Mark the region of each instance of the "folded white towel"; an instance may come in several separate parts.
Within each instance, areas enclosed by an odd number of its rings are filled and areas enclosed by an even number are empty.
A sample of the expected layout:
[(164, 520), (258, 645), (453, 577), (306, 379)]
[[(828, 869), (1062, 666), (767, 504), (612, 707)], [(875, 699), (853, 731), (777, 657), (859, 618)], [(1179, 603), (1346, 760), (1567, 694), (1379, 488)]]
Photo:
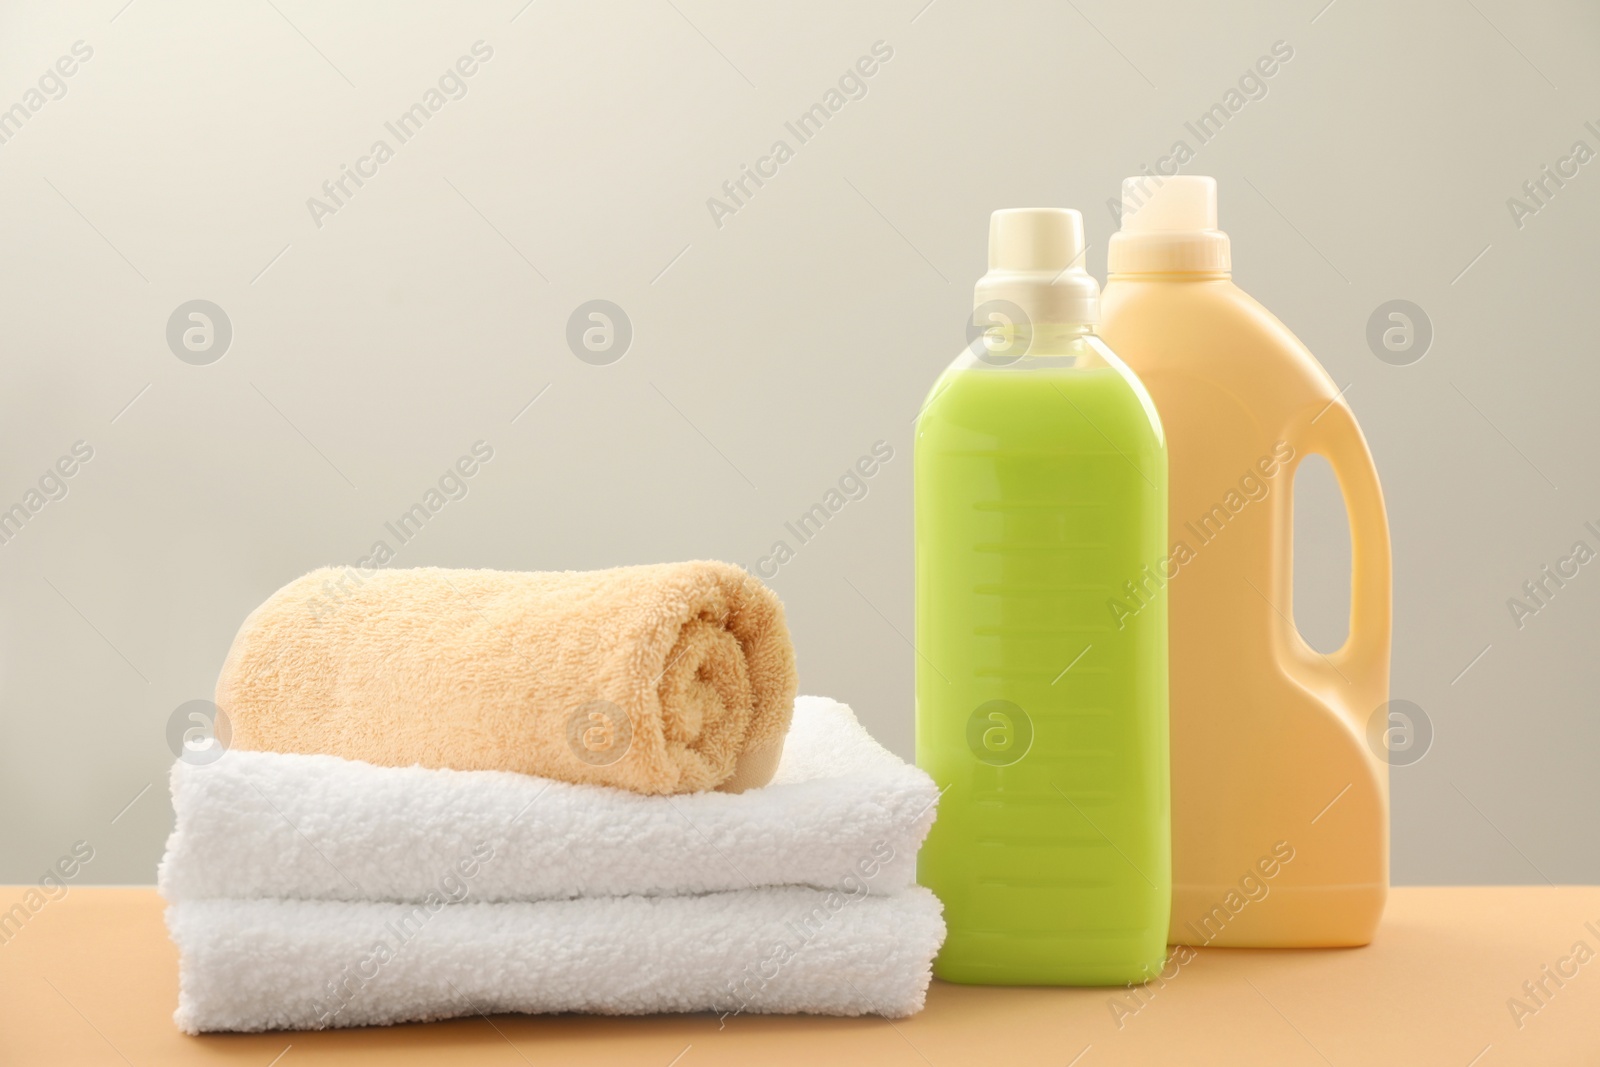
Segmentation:
[[(934, 818), (937, 790), (929, 777), (879, 746), (843, 704), (821, 697), (800, 697), (778, 771), (770, 785), (738, 795), (712, 792), (679, 796), (645, 796), (604, 787), (563, 783), (509, 772), (388, 768), (332, 757), (232, 750), (210, 765), (174, 764), (170, 783), (177, 820), (158, 874), (161, 891), (169, 901), (265, 897), (331, 900), (414, 901), (453, 896), (468, 863), (479, 867), (468, 880), (472, 900), (482, 902), (608, 896), (700, 893), (779, 885), (805, 885), (892, 894), (913, 882), (915, 855)], [(474, 865), (486, 850), (494, 860)]]
[(582, 1012), (617, 1014), (700, 1011), (904, 1016), (920, 1010), (944, 929), (939, 901), (919, 886), (887, 898), (792, 886), (692, 896), (624, 897), (558, 901), (421, 905), (281, 900), (194, 900), (170, 906), (166, 921), (183, 958), (176, 1022), (184, 1031), (298, 1029), (392, 1023), (501, 1012)]

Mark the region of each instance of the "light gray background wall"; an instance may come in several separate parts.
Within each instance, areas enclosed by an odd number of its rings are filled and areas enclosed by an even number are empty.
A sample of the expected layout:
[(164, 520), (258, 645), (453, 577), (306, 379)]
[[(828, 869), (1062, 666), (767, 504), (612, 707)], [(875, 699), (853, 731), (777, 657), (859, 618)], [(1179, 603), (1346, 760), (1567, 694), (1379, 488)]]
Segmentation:
[[(1424, 708), (1436, 735), (1426, 759), (1393, 771), (1396, 882), (1585, 882), (1600, 878), (1595, 829), (1600, 562), (1587, 567), (1519, 630), (1505, 602), (1600, 523), (1595, 348), (1600, 162), (1590, 163), (1519, 229), (1506, 201), (1581, 139), (1600, 151), (1600, 15), (1591, 4), (1473, 0), (1174, 3), (813, 2), (771, 10), (715, 0), (408, 5), (99, 0), (83, 5), (9, 5), (0, 21), (0, 106), (10, 107), (80, 39), (94, 54), (0, 149), (0, 507), (12, 505), (80, 439), (94, 455), (0, 552), (0, 713), (4, 722), (0, 880), (31, 881), (79, 838), (95, 846), (89, 881), (148, 882), (168, 830), (166, 722), (178, 704), (207, 695), (237, 624), (278, 585), (314, 565), (355, 560), (478, 439), (495, 457), (396, 557), (395, 565), (587, 568), (693, 556), (754, 564), (875, 440), (890, 442), (895, 458), (772, 582), (787, 602), (806, 689), (846, 699), (890, 747), (911, 755), (910, 423), (926, 387), (959, 346), (991, 209), (1028, 204), (1082, 207), (1100, 274), (1118, 179), (1159, 157), (1278, 40), (1294, 55), (1186, 169), (1218, 176), (1241, 283), (1297, 331), (1342, 386), (1368, 433), (1388, 494), (1397, 568), (1393, 693)], [(877, 40), (894, 58), (736, 214), (716, 225), (705, 201), (759, 156)], [(1346, 602), (1347, 534), (1327, 488), (1301, 497), (1301, 622), (1314, 643), (1336, 643)], [(1373, 309), (1400, 297), (1423, 307), (1436, 333), (1425, 359), (1405, 367), (1379, 362), (1364, 337)], [(620, 363), (586, 365), (565, 344), (568, 315), (595, 297), (625, 308), (635, 337)], [(223, 358), (203, 367), (178, 360), (164, 338), (169, 315), (196, 297), (224, 308), (234, 335)], [(384, 129), (480, 39), (494, 55), (408, 144)], [(306, 200), (383, 137), (396, 153), (337, 213), (314, 222)]]

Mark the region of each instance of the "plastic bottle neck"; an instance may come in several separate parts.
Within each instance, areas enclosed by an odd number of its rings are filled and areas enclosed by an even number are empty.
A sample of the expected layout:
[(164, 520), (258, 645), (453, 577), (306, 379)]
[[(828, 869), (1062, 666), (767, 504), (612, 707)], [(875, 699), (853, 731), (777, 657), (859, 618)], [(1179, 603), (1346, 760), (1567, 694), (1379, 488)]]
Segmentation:
[(1113, 271), (1108, 274), (1108, 284), (1113, 281), (1205, 282), (1232, 281), (1232, 274), (1230, 270), (1133, 270), (1125, 269), (1120, 271)]
[(992, 355), (995, 365), (1009, 365), (1017, 359), (1055, 356), (1071, 354), (1085, 338), (1095, 336), (1094, 324), (1076, 323), (1025, 323), (997, 325), (986, 331), (982, 348), (975, 348), (974, 352), (982, 357), (984, 350)]
[(1077, 340), (1095, 334), (1095, 325), (1088, 323), (1035, 323), (1030, 326), (1032, 345), (1033, 350), (1046, 349), (1058, 349), (1067, 347)]
[(1108, 274), (1169, 274), (1228, 275), (1231, 271), (1231, 251), (1228, 236), (1220, 230), (1120, 231), (1112, 235), (1108, 252)]

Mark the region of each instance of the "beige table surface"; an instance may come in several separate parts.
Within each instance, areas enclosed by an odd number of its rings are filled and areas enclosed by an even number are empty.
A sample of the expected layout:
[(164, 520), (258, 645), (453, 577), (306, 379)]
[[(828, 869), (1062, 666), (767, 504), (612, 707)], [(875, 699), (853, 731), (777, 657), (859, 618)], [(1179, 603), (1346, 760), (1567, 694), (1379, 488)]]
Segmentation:
[[(1600, 887), (1395, 888), (1378, 939), (1365, 949), (1310, 951), (1202, 950), (1135, 1013), (1112, 1011), (1119, 994), (1107, 990), (963, 987), (934, 982), (925, 1012), (906, 1020), (742, 1016), (720, 1024), (710, 1015), (644, 1017), (500, 1016), (377, 1029), (186, 1037), (170, 1021), (176, 998), (176, 953), (162, 926), (162, 904), (153, 889), (76, 887), (41, 909), (0, 946), (0, 1065), (177, 1065), (211, 1063), (282, 1067), (345, 1063), (498, 1065), (593, 1064), (687, 1067), (726, 1064), (1034, 1065), (1089, 1067), (1117, 1064), (1428, 1065), (1495, 1067), (1506, 1064), (1600, 1065), (1600, 954), (1600, 903)], [(1542, 979), (1550, 994), (1531, 1001), (1521, 984)], [(1539, 1010), (1515, 1019), (1507, 1001), (1514, 997)], [(0, 911), (21, 897), (20, 888), (0, 888)], [(1557, 987), (1545, 967), (1577, 973)], [(1573, 956), (1579, 941), (1590, 949), (1581, 965)]]

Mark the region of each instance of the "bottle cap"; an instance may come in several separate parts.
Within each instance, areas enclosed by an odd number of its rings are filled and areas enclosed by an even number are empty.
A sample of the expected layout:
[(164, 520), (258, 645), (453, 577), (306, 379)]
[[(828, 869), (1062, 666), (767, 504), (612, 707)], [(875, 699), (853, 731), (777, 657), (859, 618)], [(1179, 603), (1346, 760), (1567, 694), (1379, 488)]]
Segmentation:
[(1122, 186), (1122, 217), (1120, 230), (1112, 236), (1108, 256), (1108, 273), (1229, 271), (1232, 263), (1228, 236), (1218, 229), (1217, 182), (1209, 176), (1143, 176), (1125, 179)]
[(995, 301), (1013, 304), (1028, 322), (1039, 324), (1095, 325), (1099, 318), (1099, 283), (1085, 270), (1085, 248), (1082, 217), (1076, 209), (1026, 208), (994, 211), (990, 220), (988, 271), (975, 286), (975, 309)]

